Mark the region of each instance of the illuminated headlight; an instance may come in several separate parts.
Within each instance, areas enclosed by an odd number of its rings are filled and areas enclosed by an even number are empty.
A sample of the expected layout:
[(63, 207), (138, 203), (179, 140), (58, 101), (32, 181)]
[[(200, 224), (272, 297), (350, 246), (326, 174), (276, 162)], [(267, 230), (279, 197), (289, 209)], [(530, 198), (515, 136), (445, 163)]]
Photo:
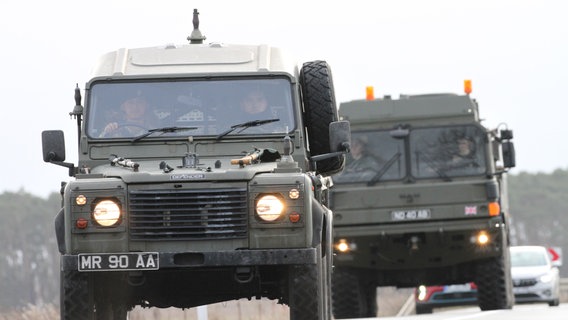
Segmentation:
[(427, 290), (426, 286), (422, 285), (418, 287), (418, 293), (417, 297), (419, 301), (424, 301), (427, 295)]
[(471, 242), (482, 246), (486, 245), (490, 242), (490, 238), (488, 234), (484, 231), (480, 231), (477, 235), (471, 237)]
[(284, 204), (282, 200), (276, 196), (272, 195), (262, 195), (256, 202), (256, 213), (259, 218), (264, 221), (269, 222), (275, 221), (280, 218), (285, 208)]
[(540, 282), (544, 283), (548, 283), (548, 282), (552, 281), (552, 276), (550, 274), (546, 274), (540, 277)]
[(121, 212), (119, 204), (112, 200), (105, 200), (98, 202), (95, 206), (93, 210), (93, 217), (96, 222), (100, 225), (106, 227), (112, 226), (118, 223), (121, 216)]
[(336, 251), (340, 252), (341, 253), (347, 253), (353, 251), (354, 251), (358, 248), (357, 247), (356, 243), (352, 242), (349, 242), (345, 239), (341, 239), (337, 242), (336, 242), (334, 248), (335, 246)]

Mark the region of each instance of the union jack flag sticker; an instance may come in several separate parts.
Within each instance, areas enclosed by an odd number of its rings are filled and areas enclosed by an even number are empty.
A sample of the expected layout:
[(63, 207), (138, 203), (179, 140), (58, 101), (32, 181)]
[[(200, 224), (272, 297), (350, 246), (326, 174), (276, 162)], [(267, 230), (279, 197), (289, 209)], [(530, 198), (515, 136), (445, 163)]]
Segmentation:
[(465, 206), (465, 215), (477, 215), (477, 206)]

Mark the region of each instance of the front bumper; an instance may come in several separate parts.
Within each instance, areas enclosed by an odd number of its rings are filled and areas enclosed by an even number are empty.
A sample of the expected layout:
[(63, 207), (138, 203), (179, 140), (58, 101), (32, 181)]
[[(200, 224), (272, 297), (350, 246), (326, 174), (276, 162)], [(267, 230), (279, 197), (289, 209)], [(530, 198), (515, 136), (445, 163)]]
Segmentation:
[[(336, 266), (349, 266), (383, 270), (419, 269), (448, 267), (494, 257), (502, 255), (507, 230), (505, 225), (499, 217), (490, 219), (460, 220), (427, 223), (381, 224), (377, 225), (351, 226), (334, 227), (334, 239), (336, 246), (336, 255), (334, 261)], [(337, 245), (341, 242), (348, 243), (353, 249), (346, 252), (338, 252)], [(475, 240), (480, 233), (485, 233), (490, 241), (482, 245)]]
[(514, 284), (513, 291), (515, 298), (515, 303), (540, 302), (551, 302), (555, 300), (559, 299), (558, 286), (559, 285), (555, 285), (554, 281), (548, 282), (547, 283), (539, 282), (531, 286), (517, 286), (516, 284), (520, 280), (513, 279)]
[[(218, 251), (212, 252), (163, 252), (159, 253), (159, 270), (166, 269), (221, 267), (249, 266), (272, 265), (289, 265), (316, 264), (317, 258), (317, 250), (314, 248), (300, 248), (296, 249), (249, 250)], [(77, 271), (79, 268), (79, 256), (66, 254), (61, 256), (60, 261), (62, 271)], [(115, 269), (103, 271), (126, 271), (128, 270)], [(123, 254), (119, 252), (115, 255)]]

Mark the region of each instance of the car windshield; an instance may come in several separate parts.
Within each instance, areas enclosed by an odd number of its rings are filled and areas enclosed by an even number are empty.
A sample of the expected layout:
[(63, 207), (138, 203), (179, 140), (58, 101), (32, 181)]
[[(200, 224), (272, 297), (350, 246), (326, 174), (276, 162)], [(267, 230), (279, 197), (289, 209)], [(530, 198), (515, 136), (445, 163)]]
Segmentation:
[(544, 252), (534, 251), (511, 251), (511, 263), (512, 267), (525, 267), (546, 266), (547, 264), (547, 260)]
[[(291, 81), (285, 78), (255, 79), (232, 78), (220, 80), (186, 80), (145, 82), (97, 82), (92, 85), (88, 97), (85, 122), (87, 135), (92, 138), (128, 138), (135, 139), (153, 130), (154, 134), (146, 135), (147, 139), (165, 136), (216, 136), (227, 131), (233, 126), (251, 121), (273, 120), (267, 124), (233, 131), (227, 135), (264, 134), (281, 134), (294, 131), (295, 127)], [(176, 130), (161, 130), (164, 128), (176, 128)]]

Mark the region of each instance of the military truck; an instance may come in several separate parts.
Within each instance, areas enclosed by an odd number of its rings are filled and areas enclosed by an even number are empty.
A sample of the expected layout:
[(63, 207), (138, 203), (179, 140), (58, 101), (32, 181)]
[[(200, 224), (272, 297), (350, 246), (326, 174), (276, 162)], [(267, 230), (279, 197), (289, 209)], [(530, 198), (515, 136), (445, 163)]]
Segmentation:
[[(75, 106), (70, 114), (78, 124), (78, 165), (65, 161), (64, 133), (60, 130), (47, 130), (42, 133), (44, 161), (69, 168), (70, 181), (62, 183), (62, 208), (54, 220), (61, 260), (61, 319), (124, 319), (134, 306), (187, 308), (241, 298), (274, 299), (290, 306), (290, 319), (331, 319), (332, 211), (327, 207), (331, 175), (342, 170), (350, 136), (349, 123), (338, 119), (330, 68), (324, 60), (306, 62), (300, 67), (287, 60), (280, 49), (263, 45), (206, 44), (199, 28), (198, 12), (194, 11), (193, 28), (188, 44), (117, 50), (101, 57), (84, 89), (84, 106), (81, 89), (75, 88)], [(250, 91), (263, 93), (266, 100), (266, 113), (248, 114), (239, 103)]]
[(376, 286), (417, 287), (421, 285), (461, 284), (474, 281), (477, 285), (481, 310), (510, 309), (513, 301), (508, 248), (509, 244), (509, 215), (507, 199), (506, 173), (515, 163), (512, 131), (501, 125), (496, 129), (488, 129), (481, 122), (477, 101), (470, 96), (471, 81), (467, 81), (465, 95), (448, 94), (401, 95), (399, 99), (388, 97), (374, 99), (372, 91), (369, 99), (351, 101), (340, 104), (339, 117), (350, 121), (352, 133), (351, 153), (347, 156), (346, 167), (340, 175), (335, 176), (331, 199), (334, 221), (335, 266), (332, 284), (334, 315), (339, 318), (371, 317), (377, 314)]

